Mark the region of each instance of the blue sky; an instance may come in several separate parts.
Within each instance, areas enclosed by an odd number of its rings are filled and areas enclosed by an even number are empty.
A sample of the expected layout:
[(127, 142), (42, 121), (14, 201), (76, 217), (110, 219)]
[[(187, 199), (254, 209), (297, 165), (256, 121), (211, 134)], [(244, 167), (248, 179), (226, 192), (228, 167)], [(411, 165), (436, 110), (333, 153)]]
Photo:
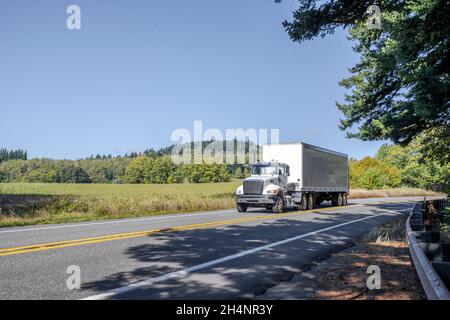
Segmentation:
[[(273, 0), (233, 0), (223, 1), (201, 0), (184, 1), (152, 0), (89, 0), (44, 0), (38, 1), (4, 0), (0, 6), (0, 90), (1, 126), (0, 147), (27, 149), (31, 157), (80, 158), (95, 154), (117, 154), (169, 145), (172, 131), (178, 128), (193, 130), (193, 120), (201, 120), (205, 128), (231, 129), (238, 128), (280, 129), (280, 142), (302, 141), (347, 153), (356, 158), (374, 154), (381, 143), (350, 140), (338, 128), (340, 113), (335, 106), (335, 101), (342, 101), (345, 90), (337, 82), (348, 75), (348, 69), (358, 60), (343, 30), (329, 37), (300, 44), (292, 42), (282, 27), (281, 22), (290, 18), (298, 2), (289, 0), (276, 5)], [(81, 7), (81, 30), (66, 29), (66, 9), (71, 3)]]

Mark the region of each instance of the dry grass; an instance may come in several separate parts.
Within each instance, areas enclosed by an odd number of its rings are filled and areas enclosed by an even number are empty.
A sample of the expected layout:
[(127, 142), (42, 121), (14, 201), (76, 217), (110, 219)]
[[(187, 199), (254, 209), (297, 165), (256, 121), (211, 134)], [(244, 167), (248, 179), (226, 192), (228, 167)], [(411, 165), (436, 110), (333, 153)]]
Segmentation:
[(408, 216), (402, 216), (402, 217), (375, 229), (370, 232), (363, 238), (362, 242), (366, 242), (369, 243), (373, 242), (379, 244), (390, 242), (404, 242), (406, 238), (405, 229), (405, 224)]
[(397, 188), (395, 189), (368, 190), (366, 189), (351, 189), (349, 195), (349, 199), (367, 198), (386, 197), (398, 197), (419, 196), (438, 196), (443, 195), (439, 192), (429, 191), (425, 190), (416, 188)]

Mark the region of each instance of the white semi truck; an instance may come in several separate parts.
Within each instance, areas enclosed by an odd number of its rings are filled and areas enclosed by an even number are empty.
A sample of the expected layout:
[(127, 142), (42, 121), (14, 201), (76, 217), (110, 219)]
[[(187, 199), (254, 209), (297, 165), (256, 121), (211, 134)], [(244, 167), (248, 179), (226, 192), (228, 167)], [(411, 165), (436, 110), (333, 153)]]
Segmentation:
[(261, 207), (271, 210), (276, 213), (282, 213), (287, 207), (302, 210), (309, 210), (327, 200), (331, 200), (333, 206), (339, 206), (346, 205), (349, 188), (349, 173), (348, 156), (345, 154), (304, 143), (288, 143), (284, 144), (269, 144), (263, 146), (263, 161), (252, 165), (251, 176), (243, 180), (243, 184), (236, 189), (236, 207), (239, 212), (244, 212), (250, 207)]

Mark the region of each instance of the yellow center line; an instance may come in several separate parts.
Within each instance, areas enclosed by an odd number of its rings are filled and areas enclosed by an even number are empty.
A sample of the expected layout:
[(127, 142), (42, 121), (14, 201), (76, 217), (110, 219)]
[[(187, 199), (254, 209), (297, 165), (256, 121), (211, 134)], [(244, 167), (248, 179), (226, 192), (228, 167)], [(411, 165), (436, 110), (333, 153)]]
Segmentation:
[(102, 236), (85, 238), (70, 240), (46, 243), (22, 246), (0, 249), (0, 256), (6, 256), (33, 252), (56, 249), (105, 242), (146, 236), (158, 233), (169, 232), (184, 231), (204, 228), (208, 228), (221, 226), (239, 223), (250, 222), (261, 220), (276, 220), (285, 217), (298, 215), (310, 212), (318, 212), (332, 210), (337, 210), (342, 208), (362, 206), (363, 205), (349, 205), (351, 206), (331, 207), (317, 209), (272, 215), (263, 215), (245, 218), (234, 219), (187, 225), (166, 228), (162, 228), (142, 231), (114, 234)]

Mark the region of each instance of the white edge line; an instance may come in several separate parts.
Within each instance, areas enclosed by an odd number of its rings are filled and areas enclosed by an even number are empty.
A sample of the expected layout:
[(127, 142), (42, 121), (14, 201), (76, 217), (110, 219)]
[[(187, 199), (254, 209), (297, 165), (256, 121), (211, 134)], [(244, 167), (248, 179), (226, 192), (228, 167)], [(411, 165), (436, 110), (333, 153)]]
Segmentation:
[(294, 241), (313, 235), (330, 230), (372, 218), (386, 215), (390, 213), (398, 214), (398, 211), (389, 210), (388, 212), (380, 214), (373, 215), (355, 220), (350, 221), (300, 235), (276, 242), (255, 248), (244, 251), (238, 253), (200, 264), (181, 270), (173, 272), (125, 286), (121, 287), (99, 294), (86, 297), (80, 300), (102, 300), (110, 298), (116, 295), (130, 291), (134, 289), (146, 286), (165, 281), (169, 279), (180, 278), (184, 277), (193, 272), (226, 262), (261, 251)]

